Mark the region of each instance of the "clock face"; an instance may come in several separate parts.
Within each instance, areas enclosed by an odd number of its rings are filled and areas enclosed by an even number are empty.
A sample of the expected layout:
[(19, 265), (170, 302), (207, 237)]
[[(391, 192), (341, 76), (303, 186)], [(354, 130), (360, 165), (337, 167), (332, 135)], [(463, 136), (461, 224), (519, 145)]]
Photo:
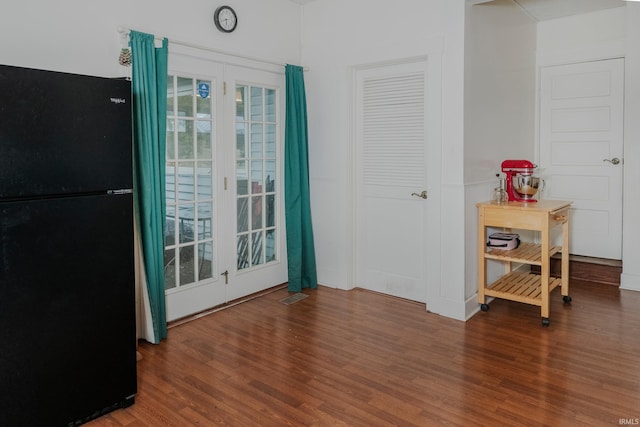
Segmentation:
[(237, 17), (235, 11), (231, 7), (227, 6), (222, 6), (215, 10), (214, 17), (214, 22), (217, 28), (221, 31), (229, 33), (235, 30), (237, 23)]

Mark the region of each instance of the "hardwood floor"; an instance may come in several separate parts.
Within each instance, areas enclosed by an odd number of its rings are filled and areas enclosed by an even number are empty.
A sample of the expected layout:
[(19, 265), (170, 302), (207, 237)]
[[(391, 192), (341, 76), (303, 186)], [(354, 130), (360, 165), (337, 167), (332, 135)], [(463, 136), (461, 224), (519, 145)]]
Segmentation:
[[(620, 286), (620, 279), (622, 272), (622, 261), (580, 256), (576, 255), (570, 255), (569, 260), (570, 265), (569, 270), (569, 275), (570, 279), (601, 283), (616, 286)], [(551, 257), (550, 262), (550, 274), (554, 277), (561, 277), (561, 254), (558, 253)], [(540, 274), (540, 266), (532, 265), (530, 270), (535, 273)]]
[(489, 312), (479, 313), (467, 322), (459, 322), (426, 312), (423, 305), (362, 290), (346, 292), (322, 287), (318, 291), (304, 290), (310, 297), (288, 306), (278, 302), (289, 294), (284, 289), (170, 329), (168, 340), (159, 346), (140, 343), (143, 360), (138, 363), (139, 390), (134, 406), (118, 410), (88, 424), (92, 426), (384, 426), (388, 425), (409, 426), (601, 426), (639, 423), (640, 415), (640, 293), (605, 285), (571, 281), (572, 304), (564, 305), (558, 289), (553, 292), (549, 328), (541, 327), (539, 308), (502, 300), (492, 301)]

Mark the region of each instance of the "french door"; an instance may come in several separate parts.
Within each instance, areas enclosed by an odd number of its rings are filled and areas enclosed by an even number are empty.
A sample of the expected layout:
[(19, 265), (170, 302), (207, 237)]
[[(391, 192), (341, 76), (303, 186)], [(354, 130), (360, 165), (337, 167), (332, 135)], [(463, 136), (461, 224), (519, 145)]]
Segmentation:
[(167, 90), (166, 220), (165, 227), (165, 289), (168, 322), (215, 307), (286, 281), (286, 268), (281, 161), (282, 157), (283, 87), (284, 74), (234, 66), (189, 55), (171, 54)]

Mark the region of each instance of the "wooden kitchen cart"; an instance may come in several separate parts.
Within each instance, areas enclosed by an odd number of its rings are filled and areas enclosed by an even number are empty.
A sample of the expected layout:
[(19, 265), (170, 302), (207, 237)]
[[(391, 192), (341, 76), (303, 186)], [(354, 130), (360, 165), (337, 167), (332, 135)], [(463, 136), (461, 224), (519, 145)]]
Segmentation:
[[(564, 303), (570, 302), (569, 289), (569, 208), (572, 202), (553, 200), (545, 200), (534, 203), (512, 202), (501, 203), (491, 202), (478, 203), (478, 299), (482, 311), (487, 311), (489, 307), (486, 301), (486, 297), (495, 297), (540, 306), (543, 326), (549, 326), (549, 304), (551, 291), (560, 285)], [(486, 247), (487, 237), (487, 226), (517, 232), (517, 230), (531, 230), (540, 232), (540, 243), (522, 242), (517, 249), (509, 250), (502, 250)], [(504, 262), (505, 274), (493, 283), (487, 285), (486, 262), (490, 259)], [(550, 257), (561, 251), (561, 278), (550, 277)], [(512, 271), (512, 263), (540, 266), (540, 275), (525, 271)], [(562, 246), (555, 246), (550, 244), (550, 231), (557, 227), (561, 227), (562, 237)]]

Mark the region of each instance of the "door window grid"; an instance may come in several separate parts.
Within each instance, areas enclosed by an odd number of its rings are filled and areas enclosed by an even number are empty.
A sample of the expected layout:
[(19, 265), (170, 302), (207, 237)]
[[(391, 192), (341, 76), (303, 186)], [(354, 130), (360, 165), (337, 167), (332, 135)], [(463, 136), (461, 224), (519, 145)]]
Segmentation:
[(276, 249), (277, 245), (276, 178), (277, 128), (277, 93), (275, 89), (246, 85), (236, 85), (236, 211), (237, 225), (236, 236), (237, 248), (236, 255), (237, 269), (242, 270), (276, 261), (278, 256)]
[(166, 208), (164, 269), (165, 273), (165, 289), (169, 290), (211, 279), (215, 274), (214, 255), (214, 238), (215, 220), (213, 216), (214, 198), (214, 107), (211, 81), (179, 76), (169, 76), (167, 84)]

